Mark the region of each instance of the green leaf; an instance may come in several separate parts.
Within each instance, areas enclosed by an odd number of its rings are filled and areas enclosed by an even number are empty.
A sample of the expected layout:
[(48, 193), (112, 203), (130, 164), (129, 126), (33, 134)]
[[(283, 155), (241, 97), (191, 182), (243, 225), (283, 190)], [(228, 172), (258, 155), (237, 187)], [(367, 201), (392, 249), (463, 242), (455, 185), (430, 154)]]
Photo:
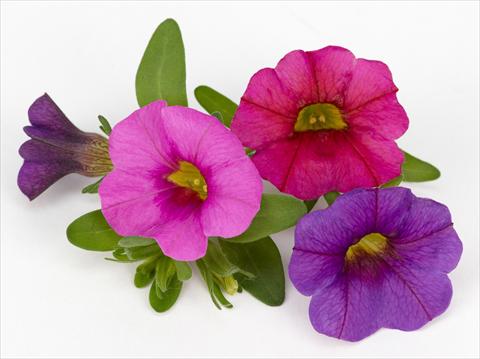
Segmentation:
[(310, 212), (318, 201), (318, 197), (317, 199), (309, 200), (305, 200), (304, 203), (307, 209), (307, 213)]
[(245, 276), (252, 277), (252, 274), (244, 271), (237, 266), (231, 263), (227, 258), (219, 244), (218, 240), (214, 238), (209, 240), (209, 242), (205, 256), (202, 259), (202, 261), (210, 271), (221, 277), (227, 277), (239, 272), (242, 272)]
[(148, 44), (137, 71), (136, 78), (136, 93), (138, 104), (142, 107), (156, 100), (166, 100), (169, 106), (177, 105), (188, 106), (186, 91), (186, 80), (185, 57), (184, 47), (180, 30), (177, 23), (172, 19), (167, 19), (158, 26), (151, 38)]
[(403, 178), (403, 176), (401, 175), (397, 177), (396, 177), (391, 180), (380, 186), (382, 188), (396, 187), (397, 186), (402, 182)]
[(88, 185), (82, 189), (82, 193), (89, 193), (91, 194), (98, 193), (98, 189), (100, 184), (104, 177), (101, 177), (99, 180), (89, 185)]
[(108, 121), (104, 116), (100, 115), (99, 114), (98, 119), (101, 124), (100, 126), (99, 126), (103, 133), (104, 132), (108, 137), (111, 133), (112, 129)]
[(440, 171), (434, 166), (424, 161), (419, 159), (404, 151), (404, 161), (402, 165), (402, 169), (403, 181), (408, 182), (421, 182), (434, 180), (440, 177)]
[(150, 238), (140, 237), (139, 237), (132, 236), (128, 237), (121, 238), (117, 245), (123, 248), (128, 248), (139, 247), (148, 246), (156, 243), (156, 241)]
[(230, 127), (231, 122), (235, 112), (237, 108), (237, 104), (232, 101), (223, 95), (211, 88), (207, 86), (198, 86), (194, 92), (196, 98), (200, 105), (210, 114), (218, 113), (222, 116), (220, 118), (216, 116), (218, 118), (223, 122), (225, 126)]
[(260, 240), (249, 243), (233, 243), (224, 241), (220, 241), (220, 245), (229, 260), (240, 268), (254, 275), (254, 278), (248, 278), (239, 273), (234, 275), (241, 287), (250, 293), (259, 300), (268, 305), (273, 306), (277, 306), (283, 303), (285, 296), (285, 282), (283, 266), (280, 254), (276, 245), (269, 236)]
[(324, 193), (324, 198), (328, 205), (330, 206), (335, 201), (338, 196), (340, 196), (340, 193), (335, 191), (331, 191), (333, 192), (329, 192), (325, 194)]
[(68, 240), (74, 245), (83, 249), (95, 251), (110, 251), (115, 249), (121, 237), (116, 233), (113, 230), (106, 221), (100, 209), (86, 214), (78, 218), (69, 225), (66, 232)]
[(160, 312), (165, 312), (173, 306), (177, 300), (181, 291), (183, 283), (174, 276), (166, 291), (162, 293), (161, 297), (157, 296), (156, 283), (157, 282), (153, 282), (149, 293), (149, 300), (150, 304), (155, 311)]
[(261, 208), (253, 220), (251, 225), (245, 232), (238, 236), (231, 238), (222, 238), (222, 241), (228, 241), (234, 243), (243, 243), (252, 242), (273, 234), (284, 230), (295, 225), (299, 219), (307, 213), (307, 209), (305, 205), (302, 201), (290, 196), (274, 194), (262, 194)]
[(134, 283), (136, 287), (141, 288), (146, 286), (152, 281), (155, 276), (156, 263), (158, 259), (159, 259), (161, 255), (156, 255), (158, 256), (153, 256), (147, 259), (141, 264), (137, 267), (134, 279)]
[(178, 261), (174, 261), (177, 277), (180, 281), (184, 281), (189, 280), (192, 276), (192, 270), (188, 262)]
[(219, 285), (215, 283), (213, 285), (213, 294), (221, 305), (226, 308), (233, 308), (233, 306), (225, 297)]
[(155, 255), (161, 254), (161, 252), (160, 248), (156, 242), (155, 244), (147, 246), (136, 247), (124, 248), (125, 253), (129, 260), (139, 260), (147, 258), (152, 256)]
[(175, 272), (176, 274), (176, 268), (172, 259), (168, 257), (164, 256), (157, 260), (156, 265), (156, 284), (158, 288), (159, 288), (161, 292), (166, 292), (169, 287), (171, 282), (174, 278), (176, 279)]

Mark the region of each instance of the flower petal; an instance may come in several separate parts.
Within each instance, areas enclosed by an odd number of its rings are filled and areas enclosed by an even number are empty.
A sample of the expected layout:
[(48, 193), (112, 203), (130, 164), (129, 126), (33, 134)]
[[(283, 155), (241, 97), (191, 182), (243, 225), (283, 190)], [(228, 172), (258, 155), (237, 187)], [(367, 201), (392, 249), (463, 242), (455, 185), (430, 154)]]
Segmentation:
[(364, 59), (357, 59), (349, 84), (348, 88), (345, 93), (344, 110), (348, 112), (365, 105), (372, 101), (380, 98), (386, 95), (394, 93), (398, 91), (397, 87), (393, 83), (391, 72), (385, 64), (379, 61), (368, 60)]
[(50, 97), (47, 93), (38, 98), (30, 107), (28, 111), (28, 115), (30, 122), (33, 126), (36, 126), (53, 131), (74, 133), (81, 132), (78, 128), (73, 125)]
[(346, 192), (357, 187), (370, 187), (376, 185), (377, 181), (373, 176), (371, 171), (363, 159), (354, 149), (344, 133), (331, 132), (325, 133), (318, 132), (314, 133), (305, 133), (273, 143), (266, 147), (259, 150), (252, 158), (262, 177), (273, 183), (280, 191), (288, 193), (305, 200), (317, 198), (327, 192), (336, 190)]
[(313, 64), (309, 55), (301, 50), (296, 50), (289, 53), (279, 62), (275, 68), (277, 75), (284, 87), (288, 89), (295, 97), (297, 101), (297, 107), (301, 108), (306, 105), (318, 102), (317, 83), (316, 85)]
[[(270, 68), (264, 68), (253, 75), (241, 100), (240, 106), (246, 102), (258, 107), (288, 118), (297, 119), (298, 109), (297, 100), (294, 94), (283, 85), (274, 69)], [(238, 120), (236, 115), (232, 121)]]
[(161, 111), (166, 105), (166, 101), (156, 101), (134, 112), (124, 120), (115, 125), (109, 139), (109, 151), (114, 167), (132, 172), (147, 171), (153, 168), (162, 168), (165, 173), (173, 171), (176, 165), (172, 160), (169, 153), (167, 152), (168, 146), (164, 146), (165, 140), (165, 131), (161, 119)]
[(25, 160), (18, 174), (17, 183), (21, 191), (31, 200), (33, 200), (47, 189), (54, 183), (66, 175), (73, 172), (81, 172), (82, 168), (77, 162), (72, 161), (54, 160), (46, 162), (40, 162)]
[(344, 48), (335, 46), (329, 46), (318, 50), (307, 53), (310, 58), (313, 65), (315, 79), (317, 84), (318, 96), (318, 102), (323, 103), (331, 103), (341, 107), (343, 106), (345, 93), (350, 82), (355, 64), (355, 56), (348, 50)]
[(262, 146), (265, 146), (278, 140), (286, 138), (293, 133), (296, 118), (290, 118), (280, 114), (274, 113), (261, 107), (252, 104), (244, 100), (238, 108), (235, 114), (235, 117), (231, 125), (232, 130), (238, 137), (246, 147), (257, 149)]
[(120, 169), (116, 169), (104, 178), (100, 184), (99, 191), (103, 213), (107, 221), (118, 234), (125, 236), (144, 236), (151, 227), (168, 222), (171, 218), (172, 197), (176, 194), (177, 187), (163, 179), (161, 175), (156, 176), (154, 172), (140, 174), (133, 172), (131, 173)]
[(350, 127), (355, 127), (360, 132), (379, 134), (385, 138), (391, 140), (396, 139), (403, 135), (408, 128), (409, 122), (407, 115), (403, 108), (399, 103), (395, 94), (388, 94), (370, 102), (351, 112), (346, 115), (346, 120)]
[(208, 239), (203, 232), (198, 213), (192, 211), (189, 216), (180, 220), (173, 220), (167, 223), (153, 227), (147, 232), (147, 236), (155, 238), (165, 255), (180, 261), (193, 261), (199, 259), (205, 255), (208, 243)]
[(249, 158), (244, 155), (243, 158), (228, 165), (214, 168), (211, 173), (206, 175), (206, 180), (208, 184), (208, 196), (202, 207), (201, 221), (205, 234), (209, 236), (233, 237), (242, 233), (248, 228), (257, 212), (260, 208), (261, 196), (263, 187), (261, 179), (255, 167)]
[(398, 147), (395, 142), (391, 140), (387, 140), (383, 137), (372, 133), (368, 133), (352, 128), (345, 135), (355, 152), (358, 159), (363, 162), (368, 169), (375, 186), (378, 186), (385, 183), (401, 174), (401, 168), (404, 158), (403, 152)]

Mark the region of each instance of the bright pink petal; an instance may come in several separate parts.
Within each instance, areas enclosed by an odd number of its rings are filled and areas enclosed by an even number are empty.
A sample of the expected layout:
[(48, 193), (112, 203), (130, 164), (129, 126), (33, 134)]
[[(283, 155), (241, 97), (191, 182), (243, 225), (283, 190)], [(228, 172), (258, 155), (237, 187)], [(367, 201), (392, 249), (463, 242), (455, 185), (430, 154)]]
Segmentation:
[(186, 218), (182, 218), (178, 220), (173, 220), (167, 223), (153, 227), (148, 232), (148, 236), (155, 238), (165, 255), (180, 261), (192, 261), (202, 257), (205, 255), (208, 243), (208, 238), (203, 232), (198, 213), (192, 212)]
[(207, 236), (233, 237), (242, 233), (248, 228), (252, 220), (260, 207), (262, 189), (263, 185), (257, 170), (249, 158), (243, 155), (243, 158), (228, 165), (215, 168), (211, 175), (207, 175), (206, 180), (208, 184), (208, 196), (202, 207), (202, 225)]
[(393, 94), (398, 90), (393, 82), (391, 73), (387, 66), (383, 62), (362, 59), (358, 59), (356, 62), (353, 73), (345, 93), (345, 100), (343, 106), (344, 111), (349, 112), (372, 101), (387, 95)]
[(152, 177), (152, 173), (137, 173), (116, 169), (107, 175), (101, 182), (99, 189), (102, 211), (107, 221), (118, 234), (125, 236), (143, 236), (154, 225), (167, 222), (170, 217), (170, 201), (176, 189), (174, 185), (162, 179), (162, 175), (160, 173), (157, 178)]
[(115, 126), (109, 139), (109, 153), (115, 168), (120, 168), (127, 171), (142, 171), (154, 168), (162, 168), (166, 171), (172, 170), (175, 166), (166, 150), (166, 146), (162, 146), (164, 132), (161, 119), (161, 111), (167, 104), (163, 101), (156, 101), (134, 112), (124, 120), (120, 122)]
[(407, 130), (409, 123), (407, 115), (402, 106), (399, 104), (395, 94), (390, 94), (381, 97), (362, 106), (346, 115), (346, 121), (350, 127), (353, 127), (360, 131), (368, 133), (378, 133), (386, 139), (398, 139)]
[(313, 65), (309, 56), (303, 50), (297, 50), (289, 53), (279, 62), (275, 68), (275, 71), (284, 87), (288, 89), (295, 97), (297, 101), (297, 107), (301, 108), (309, 104), (318, 102), (317, 85), (315, 81), (315, 77)]
[(339, 47), (333, 46), (329, 46), (316, 51), (306, 52), (310, 57), (314, 70), (314, 74), (317, 85), (318, 93), (318, 102), (323, 103), (332, 103), (340, 107), (343, 105), (345, 92), (350, 82), (355, 63), (355, 56), (349, 50)]

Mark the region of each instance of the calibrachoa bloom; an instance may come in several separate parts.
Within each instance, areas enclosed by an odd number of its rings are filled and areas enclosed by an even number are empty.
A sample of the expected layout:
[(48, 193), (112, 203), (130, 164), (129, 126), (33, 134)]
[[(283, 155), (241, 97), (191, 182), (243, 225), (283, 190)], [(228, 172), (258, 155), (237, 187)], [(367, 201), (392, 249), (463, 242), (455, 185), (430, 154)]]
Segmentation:
[(445, 311), (451, 301), (452, 287), (447, 274), (457, 266), (462, 250), (462, 245), (453, 227), (451, 217), (447, 207), (432, 200), (415, 197), (409, 189), (398, 188), (355, 190), (339, 197), (331, 207), (307, 215), (298, 223), (295, 234), (295, 245), (289, 268), (289, 275), (296, 288), (303, 294), (312, 297), (309, 313), (311, 322), (316, 330), (330, 336), (351, 341), (363, 339), (383, 327), (408, 331), (417, 329)]
[(18, 176), (18, 185), (22, 192), (32, 200), (65, 175), (72, 173), (77, 173), (92, 177), (101, 176), (109, 172), (112, 166), (109, 156), (107, 139), (97, 134), (83, 132), (73, 125), (49, 96), (45, 93), (30, 106), (28, 114), (31, 125), (24, 127), (24, 131), (31, 139), (21, 145), (19, 152), (24, 161)]
[(124, 236), (139, 236), (155, 238), (166, 255), (179, 260), (194, 260), (204, 256), (209, 236), (232, 237), (240, 234), (246, 230), (260, 207), (262, 184), (257, 170), (246, 154), (239, 140), (214, 117), (206, 115), (192, 109), (177, 106), (167, 107), (165, 101), (156, 101), (138, 110), (115, 126), (110, 137), (110, 153), (115, 169), (103, 179), (99, 189), (104, 217), (115, 231)]
[(345, 192), (358, 187), (378, 186), (400, 175), (403, 156), (394, 141), (404, 133), (408, 126), (408, 117), (396, 97), (397, 90), (388, 67), (381, 62), (355, 58), (351, 52), (344, 48), (331, 46), (316, 51), (306, 52), (299, 50), (288, 53), (274, 69), (266, 68), (259, 71), (252, 77), (233, 120), (232, 129), (244, 145), (256, 151), (253, 160), (263, 178), (268, 180), (281, 190), (302, 199), (314, 199), (327, 192), (335, 190)]

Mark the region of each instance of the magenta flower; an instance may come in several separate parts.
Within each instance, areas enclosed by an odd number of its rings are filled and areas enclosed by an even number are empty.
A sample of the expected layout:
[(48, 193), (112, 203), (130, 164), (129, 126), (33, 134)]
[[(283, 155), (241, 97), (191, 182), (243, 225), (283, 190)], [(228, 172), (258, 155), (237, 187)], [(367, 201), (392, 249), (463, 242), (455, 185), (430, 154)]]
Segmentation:
[(258, 171), (245, 153), (240, 141), (214, 117), (206, 115), (192, 109), (177, 106), (167, 107), (164, 101), (156, 101), (136, 111), (114, 127), (110, 139), (110, 153), (115, 169), (103, 179), (99, 189), (104, 217), (115, 231), (124, 236), (139, 236), (155, 238), (165, 254), (177, 260), (196, 260), (205, 254), (209, 236), (232, 237), (240, 234), (246, 230), (260, 207), (262, 184)]
[(76, 173), (92, 177), (101, 176), (109, 172), (112, 168), (108, 150), (108, 140), (98, 134), (83, 132), (73, 125), (49, 96), (45, 93), (30, 106), (28, 114), (31, 125), (23, 128), (26, 134), (32, 138), (21, 145), (19, 152), (24, 162), (19, 172), (17, 181), (20, 189), (30, 200), (34, 199), (59, 179), (70, 173)]
[(447, 274), (455, 268), (461, 256), (462, 245), (452, 225), (451, 217), (447, 207), (432, 200), (415, 197), (407, 188), (395, 188), (355, 190), (341, 196), (329, 208), (308, 214), (298, 223), (295, 234), (295, 245), (289, 268), (289, 275), (294, 285), (302, 294), (313, 297), (310, 304), (310, 319), (315, 329), (326, 335), (351, 341), (358, 341), (370, 335), (382, 327), (409, 331), (417, 329), (445, 311), (451, 301), (452, 287)]
[(355, 58), (351, 52), (341, 47), (327, 47), (313, 52), (295, 51), (289, 53), (279, 62), (275, 69), (267, 68), (260, 70), (252, 77), (232, 122), (232, 129), (244, 145), (256, 151), (253, 160), (262, 177), (270, 181), (280, 190), (305, 200), (317, 198), (323, 194), (333, 190), (345, 192), (358, 187), (378, 186), (400, 175), (403, 155), (394, 141), (404, 133), (408, 126), (408, 117), (396, 97), (397, 90), (388, 67), (381, 62)]

